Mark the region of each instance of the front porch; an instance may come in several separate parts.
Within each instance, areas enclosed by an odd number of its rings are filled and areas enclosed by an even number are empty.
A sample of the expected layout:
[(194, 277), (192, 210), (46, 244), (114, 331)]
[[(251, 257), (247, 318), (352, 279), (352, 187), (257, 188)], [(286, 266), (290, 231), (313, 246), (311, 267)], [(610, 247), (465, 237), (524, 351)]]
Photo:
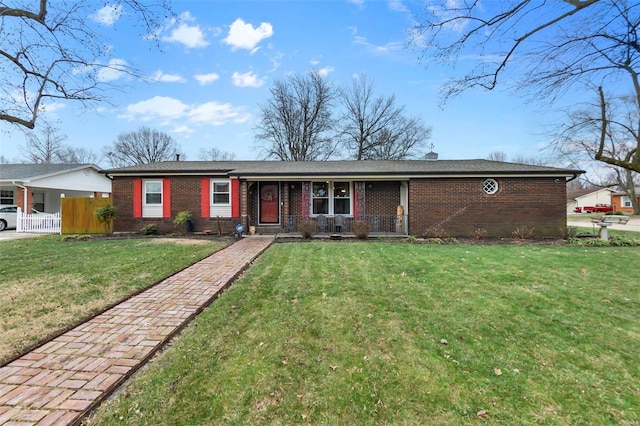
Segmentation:
[(249, 226), (247, 231), (252, 231), (256, 234), (298, 234), (311, 225), (314, 235), (327, 237), (332, 235), (355, 236), (359, 231), (358, 226), (368, 226), (368, 235), (373, 236), (404, 236), (408, 235), (407, 225), (408, 221), (407, 215), (394, 215), (374, 214), (372, 215), (365, 215), (359, 218), (337, 215), (332, 216), (320, 215), (312, 217), (305, 217), (298, 215), (281, 215), (279, 224), (269, 225), (259, 224), (248, 217)]
[(304, 231), (319, 236), (362, 234), (364, 228), (370, 236), (380, 235), (403, 236), (409, 233), (407, 212), (408, 208), (408, 181), (376, 181), (336, 180), (327, 179), (312, 181), (241, 181), (241, 214), (246, 232), (252, 231), (256, 234), (297, 234)]

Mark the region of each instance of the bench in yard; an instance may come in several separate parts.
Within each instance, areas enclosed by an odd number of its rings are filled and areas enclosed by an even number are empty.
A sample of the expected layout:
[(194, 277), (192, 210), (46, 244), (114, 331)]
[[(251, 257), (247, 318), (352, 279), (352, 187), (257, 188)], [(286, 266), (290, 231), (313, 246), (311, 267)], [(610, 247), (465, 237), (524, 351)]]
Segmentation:
[(598, 220), (593, 220), (592, 222), (600, 227), (600, 238), (603, 240), (608, 240), (608, 233), (607, 226), (614, 224), (620, 224), (625, 225), (629, 220), (629, 216), (619, 215), (604, 215)]

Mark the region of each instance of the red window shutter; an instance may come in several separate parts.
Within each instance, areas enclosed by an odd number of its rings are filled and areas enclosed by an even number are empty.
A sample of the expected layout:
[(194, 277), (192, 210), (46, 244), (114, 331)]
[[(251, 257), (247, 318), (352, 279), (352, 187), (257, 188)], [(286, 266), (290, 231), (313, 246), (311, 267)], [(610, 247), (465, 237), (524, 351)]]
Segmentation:
[(240, 217), (240, 184), (239, 179), (231, 179), (231, 215), (234, 219)]
[(162, 206), (163, 212), (163, 218), (171, 218), (171, 200), (170, 183), (170, 179), (163, 179), (163, 189), (162, 198), (163, 208)]
[(210, 217), (210, 178), (201, 178), (201, 217), (206, 218)]
[(136, 219), (142, 217), (142, 196), (143, 198), (142, 189), (142, 179), (133, 179), (133, 215)]

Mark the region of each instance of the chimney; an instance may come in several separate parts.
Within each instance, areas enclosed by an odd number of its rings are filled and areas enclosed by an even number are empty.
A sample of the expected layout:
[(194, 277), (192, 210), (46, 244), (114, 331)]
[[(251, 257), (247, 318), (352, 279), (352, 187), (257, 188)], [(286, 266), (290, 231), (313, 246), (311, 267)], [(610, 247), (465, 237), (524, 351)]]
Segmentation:
[(178, 153), (176, 153), (176, 160), (174, 161), (180, 161), (180, 154)]

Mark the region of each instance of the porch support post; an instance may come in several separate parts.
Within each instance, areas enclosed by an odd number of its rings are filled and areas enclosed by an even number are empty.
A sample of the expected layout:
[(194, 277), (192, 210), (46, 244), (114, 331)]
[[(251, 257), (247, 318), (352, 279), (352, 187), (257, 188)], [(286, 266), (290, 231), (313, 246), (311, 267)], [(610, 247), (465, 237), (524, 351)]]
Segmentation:
[(301, 208), (301, 216), (304, 218), (308, 218), (310, 214), (310, 203), (311, 185), (311, 181), (302, 181)]
[(249, 227), (248, 208), (248, 185), (246, 180), (240, 180), (240, 210), (241, 222), (248, 232)]
[(365, 215), (365, 182), (361, 181), (356, 181), (358, 182), (354, 182), (354, 217), (361, 220)]
[[(289, 200), (290, 182), (281, 182), (281, 186), (282, 190), (281, 195), (282, 208), (281, 213), (282, 217), (281, 220), (284, 220), (285, 217), (289, 216), (290, 212)], [(281, 226), (283, 223), (281, 221)]]

